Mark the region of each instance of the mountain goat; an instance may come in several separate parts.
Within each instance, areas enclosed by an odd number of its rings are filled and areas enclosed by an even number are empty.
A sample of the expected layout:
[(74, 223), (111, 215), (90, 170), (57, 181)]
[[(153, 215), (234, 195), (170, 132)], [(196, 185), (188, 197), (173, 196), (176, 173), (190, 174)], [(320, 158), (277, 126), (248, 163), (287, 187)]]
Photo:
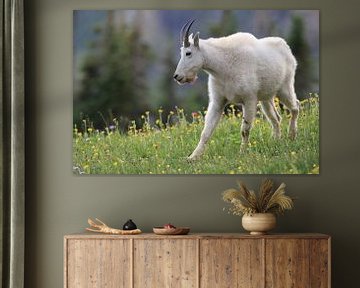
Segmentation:
[(220, 119), (225, 106), (229, 103), (241, 104), (243, 108), (243, 116), (241, 130), (242, 146), (246, 147), (248, 143), (250, 130), (256, 114), (257, 102), (261, 102), (262, 109), (273, 129), (273, 136), (278, 139), (281, 135), (280, 126), (281, 118), (274, 105), (274, 97), (278, 96), (281, 102), (290, 110), (291, 116), (289, 127), (289, 138), (295, 139), (297, 131), (297, 120), (299, 112), (299, 105), (294, 88), (294, 80), (297, 63), (288, 45), (282, 38), (270, 37), (259, 39), (248, 33), (238, 33), (219, 38), (199, 39), (199, 33), (188, 35), (194, 20), (185, 24), (181, 31), (181, 57), (173, 77), (179, 84), (192, 83), (196, 81), (198, 72), (201, 68), (209, 74), (208, 84), (209, 102), (204, 126), (199, 143), (188, 159), (193, 160), (197, 159), (203, 154), (206, 145)]

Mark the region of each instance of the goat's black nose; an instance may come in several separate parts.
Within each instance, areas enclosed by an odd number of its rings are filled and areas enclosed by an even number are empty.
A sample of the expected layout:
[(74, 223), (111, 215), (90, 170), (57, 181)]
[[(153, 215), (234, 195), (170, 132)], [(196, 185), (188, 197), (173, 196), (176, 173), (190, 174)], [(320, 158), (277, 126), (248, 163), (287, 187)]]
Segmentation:
[(178, 75), (179, 74), (174, 74), (173, 77), (175, 79), (177, 79)]

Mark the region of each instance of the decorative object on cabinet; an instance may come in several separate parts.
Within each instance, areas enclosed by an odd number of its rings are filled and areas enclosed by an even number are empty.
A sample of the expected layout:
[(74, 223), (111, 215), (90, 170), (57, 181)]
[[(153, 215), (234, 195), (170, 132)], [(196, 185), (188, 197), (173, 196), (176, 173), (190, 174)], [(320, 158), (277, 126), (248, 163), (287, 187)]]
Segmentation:
[(242, 216), (242, 224), (245, 230), (250, 231), (251, 234), (263, 234), (275, 228), (276, 224), (276, 219), (275, 215), (283, 214), (287, 210), (291, 210), (294, 205), (293, 198), (284, 194), (286, 185), (283, 182), (275, 191), (273, 181), (269, 179), (264, 179), (261, 184), (259, 189), (259, 193), (255, 193), (253, 190), (249, 190), (242, 181), (238, 181), (238, 189), (231, 188), (223, 192), (222, 197), (224, 201), (233, 205), (229, 208), (229, 212), (235, 215)]
[(87, 231), (102, 233), (107, 234), (126, 235), (133, 235), (142, 233), (143, 232), (139, 229), (128, 230), (124, 230), (112, 228), (110, 227), (100, 220), (96, 218), (96, 221), (91, 220), (93, 219), (88, 218), (88, 221), (89, 225), (93, 228), (86, 228)]
[(123, 230), (133, 230), (137, 229), (137, 228), (136, 224), (131, 220), (133, 219), (129, 219), (123, 226)]
[(242, 225), (245, 230), (249, 231), (251, 235), (260, 235), (265, 234), (275, 228), (276, 224), (276, 218), (274, 214), (272, 213), (256, 213), (252, 214), (244, 214), (242, 217)]
[(185, 235), (189, 233), (190, 229), (189, 227), (173, 227), (169, 228), (159, 227), (154, 227), (153, 230), (154, 233), (160, 235)]

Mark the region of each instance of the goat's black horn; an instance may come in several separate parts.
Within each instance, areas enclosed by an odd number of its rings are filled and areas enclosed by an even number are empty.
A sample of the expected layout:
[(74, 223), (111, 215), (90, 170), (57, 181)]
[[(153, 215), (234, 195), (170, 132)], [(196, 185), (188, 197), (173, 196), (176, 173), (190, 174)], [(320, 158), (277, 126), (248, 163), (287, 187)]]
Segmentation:
[(190, 20), (186, 22), (181, 29), (180, 36), (180, 40), (181, 44), (183, 44), (185, 37), (184, 39), (185, 33), (185, 32), (187, 25), (192, 21)]
[(189, 39), (189, 35), (190, 29), (195, 20), (192, 20), (188, 26), (186, 31), (185, 34), (184, 46), (187, 47), (191, 46), (190, 45)]
[(192, 25), (195, 21), (195, 19), (191, 21), (188, 21), (183, 27), (181, 31), (181, 42), (183, 42), (185, 47), (189, 47), (190, 46), (189, 37), (189, 32)]

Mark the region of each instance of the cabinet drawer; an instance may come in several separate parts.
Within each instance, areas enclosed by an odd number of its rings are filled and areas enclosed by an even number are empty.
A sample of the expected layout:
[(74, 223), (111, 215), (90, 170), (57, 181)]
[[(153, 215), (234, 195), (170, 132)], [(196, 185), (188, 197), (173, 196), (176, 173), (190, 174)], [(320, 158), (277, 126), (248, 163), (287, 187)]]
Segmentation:
[(298, 288), (302, 288), (306, 287), (313, 288), (327, 288), (329, 284), (329, 244), (328, 240), (322, 239), (266, 239), (266, 265), (266, 287), (272, 287), (285, 288), (289, 287)]
[(131, 287), (131, 249), (130, 240), (108, 240), (104, 239), (98, 240), (93, 239), (85, 240), (69, 239), (67, 242), (66, 256), (67, 260), (65, 287), (70, 288), (127, 288)]
[(197, 264), (198, 262), (197, 247), (198, 240), (186, 239), (173, 239), (156, 239), (134, 240), (134, 271), (137, 271), (134, 275), (134, 288), (155, 288), (166, 287), (177, 288), (197, 288)]
[(263, 287), (264, 280), (263, 277), (264, 268), (263, 255), (263, 241), (259, 239), (205, 239), (201, 241), (200, 250), (200, 287), (225, 288), (234, 288), (238, 287), (255, 288)]

